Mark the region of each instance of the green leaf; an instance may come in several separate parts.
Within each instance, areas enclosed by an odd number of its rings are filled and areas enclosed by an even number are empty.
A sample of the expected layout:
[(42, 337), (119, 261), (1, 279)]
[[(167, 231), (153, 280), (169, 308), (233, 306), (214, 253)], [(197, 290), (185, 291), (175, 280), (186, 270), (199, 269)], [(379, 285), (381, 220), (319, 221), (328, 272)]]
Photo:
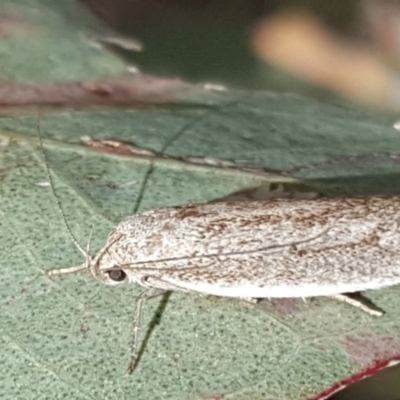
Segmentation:
[[(88, 274), (67, 275), (53, 281), (43, 275), (44, 270), (75, 265), (83, 261), (68, 234), (47, 181), (43, 155), (38, 145), (35, 116), (15, 112), (13, 118), (0, 118), (0, 237), (1, 259), (0, 296), (0, 398), (5, 399), (199, 399), (220, 395), (227, 399), (306, 399), (375, 361), (400, 353), (399, 287), (394, 287), (368, 293), (369, 297), (388, 313), (380, 318), (374, 318), (348, 306), (328, 299), (318, 298), (306, 304), (300, 299), (264, 301), (255, 306), (238, 300), (175, 292), (160, 305), (160, 299), (147, 300), (143, 312), (141, 338), (144, 344), (142, 357), (133, 376), (124, 375), (129, 359), (135, 299), (142, 289), (134, 285), (108, 287), (93, 281)], [(115, 223), (136, 210), (193, 202), (209, 201), (248, 188), (271, 184), (283, 187), (285, 193), (298, 189), (301, 177), (312, 190), (328, 194), (400, 192), (398, 152), (400, 137), (390, 117), (378, 117), (344, 103), (327, 104), (295, 95), (231, 90), (218, 94), (197, 86), (177, 84), (173, 107), (138, 109), (92, 109), (41, 114), (40, 125), (49, 165), (69, 225), (80, 244), (85, 247), (92, 230), (91, 252), (97, 252)], [(76, 2), (55, 3), (36, 0), (19, 6), (10, 1), (2, 5), (9, 12), (21, 13), (30, 27), (43, 20), (43, 35), (40, 41), (33, 35), (2, 38), (0, 49), (5, 54), (1, 77), (18, 81), (47, 82), (95, 79), (107, 74), (118, 76), (124, 67), (119, 61), (89, 45), (80, 34), (89, 18)], [(108, 139), (153, 152), (148, 156), (132, 153), (123, 156), (117, 150), (99, 151), (82, 143), (81, 136), (89, 136), (94, 141)], [(230, 168), (216, 168), (208, 163), (217, 160), (231, 161)], [(167, 96), (164, 102), (166, 106), (173, 101)], [(199, 157), (196, 163), (187, 157)]]
[[(398, 291), (396, 287), (369, 293), (374, 302), (386, 310), (387, 316), (374, 318), (348, 306), (326, 299), (317, 299), (307, 304), (299, 300), (263, 302), (255, 306), (233, 299), (203, 297), (193, 293), (173, 293), (146, 343), (140, 363), (132, 376), (123, 375), (128, 363), (134, 304), (140, 288), (127, 286), (109, 287), (96, 283), (86, 274), (65, 276), (52, 282), (41, 274), (44, 270), (82, 263), (82, 258), (71, 243), (49, 187), (42, 185), (47, 179), (38, 140), (35, 116), (2, 119), (1, 148), (1, 221), (2, 275), (0, 292), (2, 300), (1, 327), (3, 342), (1, 354), (2, 398), (45, 398), (50, 392), (57, 398), (200, 398), (219, 392), (235, 399), (305, 398), (373, 361), (398, 350)], [(54, 175), (56, 189), (71, 228), (83, 247), (93, 228), (92, 249), (98, 251), (115, 222), (137, 209), (211, 200), (241, 189), (271, 182), (282, 182), (287, 186), (296, 180), (232, 168), (215, 168), (179, 160), (183, 156), (201, 156), (234, 160), (252, 167), (268, 166), (273, 169), (282, 169), (332, 160), (336, 151), (332, 143), (348, 142), (347, 154), (362, 153), (367, 139), (370, 148), (394, 148), (398, 139), (391, 127), (368, 120), (355, 110), (320, 104), (294, 96), (263, 93), (251, 95), (228, 92), (221, 97), (221, 104), (210, 109), (106, 110), (45, 115), (40, 122), (49, 165)], [(162, 153), (155, 157), (130, 156), (101, 152), (81, 144), (78, 138), (84, 134), (98, 139), (110, 138)], [(160, 301), (148, 300), (144, 306), (141, 338), (145, 335)], [(321, 185), (322, 189), (333, 188), (342, 192), (357, 190), (358, 177), (351, 183), (353, 170), (347, 172), (347, 181), (335, 180), (335, 186)], [(363, 337), (368, 345), (364, 359), (357, 358), (351, 351)], [(314, 169), (315, 189), (326, 172)], [(385, 175), (392, 174), (397, 165), (394, 159)], [(381, 172), (390, 161), (389, 157), (379, 164)]]

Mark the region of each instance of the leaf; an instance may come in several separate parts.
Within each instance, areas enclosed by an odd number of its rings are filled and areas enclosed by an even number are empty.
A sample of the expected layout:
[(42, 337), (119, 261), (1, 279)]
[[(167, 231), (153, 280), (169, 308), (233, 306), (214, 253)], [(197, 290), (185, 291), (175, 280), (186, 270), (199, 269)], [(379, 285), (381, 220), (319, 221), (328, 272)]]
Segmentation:
[[(398, 350), (398, 291), (396, 287), (369, 293), (372, 300), (388, 313), (379, 319), (365, 315), (358, 310), (328, 299), (317, 299), (306, 305), (300, 300), (264, 302), (256, 306), (233, 299), (203, 297), (193, 293), (173, 293), (146, 344), (142, 358), (133, 376), (125, 377), (124, 373), (128, 360), (135, 297), (141, 292), (139, 287), (108, 287), (98, 284), (85, 274), (66, 276), (52, 282), (41, 275), (33, 282), (28, 281), (45, 270), (73, 265), (82, 262), (70, 239), (60, 218), (50, 189), (39, 184), (47, 180), (35, 126), (35, 116), (1, 119), (1, 125), (9, 130), (2, 132), (1, 171), (1, 239), (3, 272), (0, 291), (3, 303), (0, 323), (3, 340), (2, 358), (3, 398), (16, 397), (15, 385), (6, 382), (18, 382), (18, 397), (23, 398), (33, 391), (37, 399), (50, 391), (59, 397), (80, 398), (198, 398), (217, 393), (227, 394), (227, 398), (299, 398), (300, 393), (304, 399), (382, 356), (393, 354)], [(355, 132), (365, 133), (347, 152), (360, 151), (367, 136), (371, 149), (374, 129), (376, 139), (375, 148), (397, 138), (391, 135), (391, 129), (368, 122), (353, 110), (353, 118), (345, 120), (353, 130), (343, 131), (345, 109), (329, 105), (320, 105), (294, 96), (263, 93), (251, 96), (226, 93), (221, 106), (210, 110), (197, 109), (115, 110), (51, 114), (43, 117), (40, 123), (50, 167), (54, 175), (57, 193), (65, 210), (67, 220), (79, 243), (84, 246), (93, 228), (92, 252), (100, 248), (114, 223), (137, 208), (141, 210), (161, 206), (211, 200), (243, 188), (270, 182), (296, 182), (290, 178), (254, 174), (237, 169), (214, 168), (207, 165), (197, 165), (171, 158), (130, 156), (101, 152), (80, 143), (78, 138), (84, 133), (97, 139), (113, 138), (175, 157), (193, 155), (235, 160), (245, 159), (247, 166), (283, 168), (328, 157), (299, 140), (295, 153), (286, 145), (305, 133), (287, 129), (300, 119), (299, 127), (312, 126), (317, 118), (325, 121), (324, 132), (335, 132), (329, 135), (314, 131), (321, 143), (316, 147), (334, 151), (329, 142), (351, 141), (348, 137)], [(142, 339), (158, 305), (157, 299), (146, 302), (143, 308)], [(359, 342), (366, 342), (365, 356), (360, 358), (351, 350)], [(283, 155), (288, 152), (297, 156), (290, 160)], [(310, 143), (313, 132), (311, 128), (306, 134)], [(351, 190), (343, 184), (341, 191)]]
[[(394, 287), (368, 293), (369, 297), (388, 314), (376, 319), (348, 306), (320, 297), (306, 304), (299, 299), (264, 301), (256, 306), (238, 300), (204, 297), (194, 293), (173, 293), (165, 304), (156, 299), (147, 301), (143, 311), (141, 337), (146, 347), (134, 375), (124, 376), (129, 357), (135, 299), (142, 289), (134, 285), (108, 287), (95, 282), (86, 274), (69, 275), (50, 281), (42, 271), (82, 263), (82, 258), (72, 244), (49, 187), (36, 129), (36, 115), (19, 114), (0, 120), (0, 246), (1, 250), (0, 311), (0, 398), (5, 399), (45, 398), (102, 399), (199, 399), (203, 398), (250, 399), (307, 399), (340, 380), (380, 359), (385, 359), (399, 353), (399, 287)], [(326, 104), (295, 95), (231, 90), (218, 94), (206, 91), (202, 86), (189, 86), (190, 99), (177, 90), (175, 107), (136, 109), (95, 109), (41, 113), (40, 124), (49, 165), (68, 222), (79, 243), (84, 247), (92, 230), (91, 252), (98, 250), (117, 221), (135, 211), (161, 206), (213, 200), (247, 188), (271, 184), (289, 191), (303, 177), (312, 190), (329, 194), (399, 192), (397, 151), (400, 139), (389, 117), (378, 117), (343, 103)], [(35, 69), (35, 61), (20, 63), (31, 42), (13, 44), (19, 56), (8, 60), (4, 75), (37, 81), (96, 79), (108, 69), (117, 76), (123, 66), (105, 54), (89, 57), (85, 69), (80, 64), (77, 37), (57, 13), (51, 23), (55, 33), (43, 45), (43, 53), (55, 55), (50, 61), (63, 59), (62, 69)], [(97, 141), (106, 139), (149, 151), (151, 155), (123, 154), (85, 145), (81, 140), (82, 135)], [(206, 163), (211, 160), (230, 161), (230, 167), (216, 168)], [(40, 45), (26, 56), (37, 57)], [(73, 3), (65, 2), (62, 7), (74, 9)], [(189, 161), (194, 156), (204, 164)], [(36, 7), (48, 4), (38, 1)]]

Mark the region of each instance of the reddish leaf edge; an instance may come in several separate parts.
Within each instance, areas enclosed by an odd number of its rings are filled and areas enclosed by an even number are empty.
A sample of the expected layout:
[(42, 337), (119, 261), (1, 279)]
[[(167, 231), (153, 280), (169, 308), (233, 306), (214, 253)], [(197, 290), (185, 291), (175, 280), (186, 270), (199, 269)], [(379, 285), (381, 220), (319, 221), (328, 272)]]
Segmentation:
[(372, 376), (384, 369), (392, 367), (398, 365), (400, 362), (400, 354), (385, 360), (378, 361), (374, 363), (362, 370), (340, 381), (336, 382), (330, 387), (317, 395), (317, 396), (309, 398), (308, 400), (326, 400), (330, 397), (336, 393), (343, 390), (347, 387), (357, 382)]

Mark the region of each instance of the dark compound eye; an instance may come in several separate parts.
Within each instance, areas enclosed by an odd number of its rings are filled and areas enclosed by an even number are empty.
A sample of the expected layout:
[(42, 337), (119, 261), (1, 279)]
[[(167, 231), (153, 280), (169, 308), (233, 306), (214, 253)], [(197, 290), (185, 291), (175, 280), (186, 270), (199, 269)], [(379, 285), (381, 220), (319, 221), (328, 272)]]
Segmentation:
[(126, 273), (123, 270), (119, 269), (113, 269), (109, 271), (107, 271), (107, 273), (110, 279), (117, 282), (121, 282), (125, 280), (127, 277)]

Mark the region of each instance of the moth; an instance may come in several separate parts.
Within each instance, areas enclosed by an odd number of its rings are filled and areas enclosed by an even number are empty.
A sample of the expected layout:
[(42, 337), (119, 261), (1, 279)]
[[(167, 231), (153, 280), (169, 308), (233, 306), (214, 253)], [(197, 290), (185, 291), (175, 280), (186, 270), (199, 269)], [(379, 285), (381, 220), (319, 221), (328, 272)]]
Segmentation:
[[(382, 313), (377, 309), (371, 308), (344, 294), (393, 285), (400, 283), (399, 222), (400, 196), (374, 196), (354, 198), (278, 199), (263, 201), (235, 202), (222, 202), (190, 205), (150, 210), (126, 218), (113, 229), (103, 247), (95, 256), (91, 256), (74, 241), (86, 259), (84, 264), (65, 269), (48, 271), (50, 276), (87, 269), (94, 279), (108, 285), (117, 285), (124, 282), (137, 283), (147, 289), (138, 298), (136, 316), (139, 321), (141, 305), (144, 299), (164, 291), (180, 290), (220, 296), (243, 298), (273, 298), (331, 296), (358, 306), (375, 316)], [(129, 373), (134, 369), (137, 352), (138, 321), (133, 332), (135, 336), (129, 369)]]
[(78, 243), (71, 230), (56, 192), (41, 137), (38, 114), (37, 126), (40, 144), (50, 185), (64, 223), (72, 241), (85, 258), (85, 262), (77, 266), (47, 271), (49, 277), (85, 270), (96, 280), (106, 285), (116, 285), (126, 282), (139, 284), (145, 288), (136, 303), (134, 334), (128, 373), (132, 372), (136, 365), (141, 309), (144, 300), (164, 292), (176, 290), (245, 299), (329, 296), (356, 306), (373, 315), (381, 315), (383, 311), (368, 305), (348, 294), (370, 289), (378, 289), (400, 283), (400, 216), (400, 196), (377, 196), (345, 198), (289, 199), (272, 199), (261, 201), (226, 201), (155, 209), (130, 216), (115, 226), (97, 255), (93, 256)]

